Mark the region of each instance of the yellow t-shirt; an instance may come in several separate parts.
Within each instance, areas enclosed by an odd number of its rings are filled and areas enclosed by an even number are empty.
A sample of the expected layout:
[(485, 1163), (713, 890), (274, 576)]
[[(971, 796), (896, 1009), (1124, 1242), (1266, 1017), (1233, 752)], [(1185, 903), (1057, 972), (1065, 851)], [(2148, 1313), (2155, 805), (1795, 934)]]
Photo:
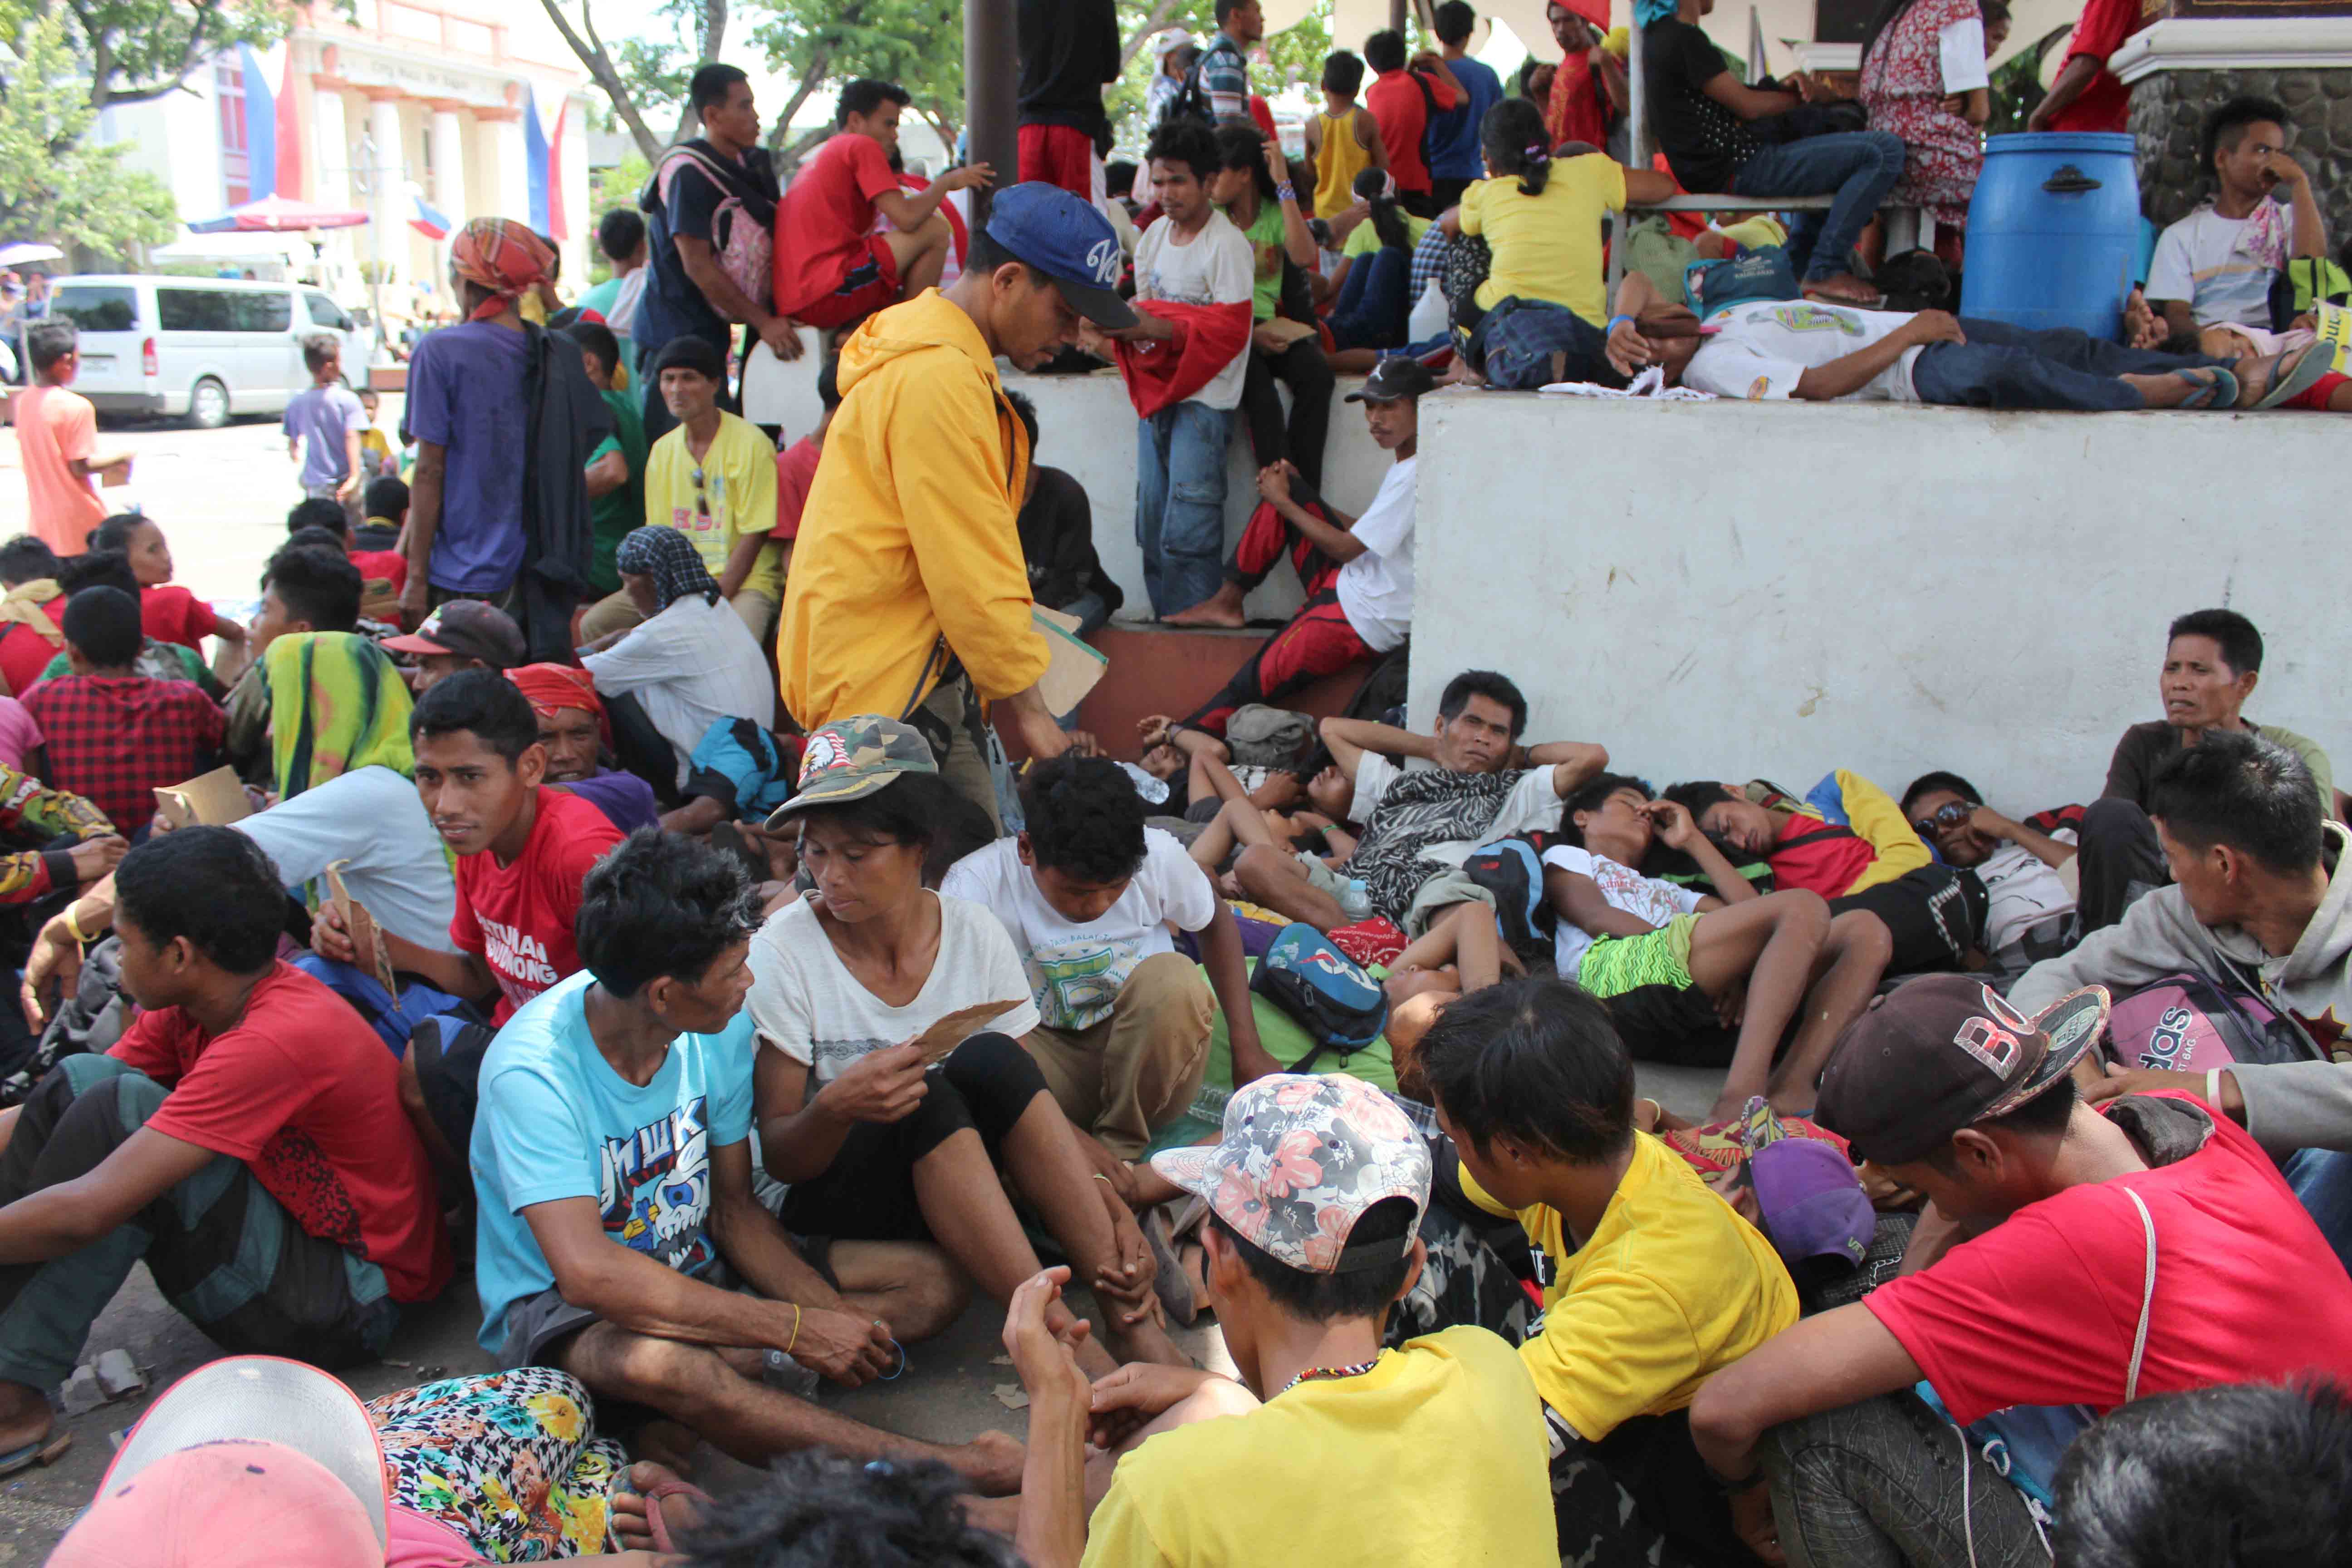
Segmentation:
[[(1705, 1380), (1798, 1321), (1796, 1292), (1782, 1262), (1767, 1239), (1703, 1183), (1688, 1164), (1655, 1138), (1637, 1132), (1632, 1163), (1592, 1236), (1575, 1249), (1558, 1212), (1540, 1205), (1516, 1214), (1534, 1251), (1545, 1307), (1542, 1321), (1518, 1351), (1546, 1405), (1578, 1436), (1601, 1442), (1627, 1419), (1685, 1409)], [(1493, 1215), (1512, 1215), (1462, 1171), (1464, 1194)]]
[[(1373, 224), (1369, 218), (1351, 230), (1342, 248), (1343, 257), (1352, 259), (1370, 255), (1378, 250), (1382, 243)], [(1433, 221), (1399, 212), (1413, 247), (1417, 247)]]
[(1622, 210), (1625, 203), (1624, 168), (1604, 153), (1591, 153), (1554, 162), (1542, 195), (1532, 197), (1521, 194), (1517, 175), (1483, 180), (1470, 185), (1460, 202), (1459, 221), (1463, 234), (1486, 237), (1492, 254), (1490, 275), (1475, 292), (1475, 304), (1487, 310), (1512, 296), (1562, 304), (1597, 327), (1608, 319), (1601, 226), (1603, 212)]
[(1300, 1384), (1252, 1413), (1184, 1426), (1151, 1437), (1122, 1458), (1090, 1521), (1084, 1568), (1295, 1563), (1375, 1563), (1403, 1568), (1556, 1568), (1559, 1553), (1539, 1405), (1527, 1375), (1506, 1342), (1482, 1329), (1457, 1326), (1385, 1352), (1371, 1370), (1356, 1377)]
[[(745, 533), (772, 534), (777, 520), (776, 450), (757, 426), (721, 410), (719, 429), (698, 466), (688, 448), (684, 426), (673, 428), (656, 442), (648, 454), (645, 488), (647, 524), (677, 527), (689, 535), (713, 579), (721, 578), (729, 557)], [(781, 601), (782, 578), (780, 544), (765, 544), (741, 588)]]

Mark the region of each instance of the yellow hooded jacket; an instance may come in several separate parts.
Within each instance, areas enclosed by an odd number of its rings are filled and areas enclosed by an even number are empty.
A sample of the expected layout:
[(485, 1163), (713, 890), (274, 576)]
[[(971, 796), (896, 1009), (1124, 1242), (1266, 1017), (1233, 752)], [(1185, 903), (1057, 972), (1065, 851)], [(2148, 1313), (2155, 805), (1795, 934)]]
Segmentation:
[(868, 318), (842, 347), (837, 374), (843, 400), (829, 427), (795, 544), (779, 626), (782, 693), (789, 711), (805, 728), (865, 713), (903, 719), (937, 686), (950, 655), (961, 661), (983, 700), (1003, 700), (1034, 684), (1049, 664), (1048, 646), (1031, 623), (1032, 599), (1016, 524), (1030, 458), (1025, 430), (1006, 401), (986, 343), (967, 313), (933, 289)]

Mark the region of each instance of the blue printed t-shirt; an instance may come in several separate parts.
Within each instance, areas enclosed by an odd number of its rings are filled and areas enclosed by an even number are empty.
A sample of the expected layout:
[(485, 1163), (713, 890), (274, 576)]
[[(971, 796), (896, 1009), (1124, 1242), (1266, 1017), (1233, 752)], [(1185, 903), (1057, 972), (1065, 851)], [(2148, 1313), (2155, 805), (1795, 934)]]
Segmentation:
[(441, 511), (428, 565), (431, 585), (458, 593), (495, 595), (513, 584), (524, 557), (523, 493), (527, 411), (524, 391), (527, 347), (523, 332), (490, 322), (470, 321), (433, 331), (418, 344), (410, 363), (404, 420), (409, 436), (446, 448)]
[(615, 1073), (596, 1047), (584, 1016), (584, 994), (593, 976), (583, 971), (551, 987), (519, 1011), (499, 1032), (483, 1061), (469, 1161), (479, 1201), (476, 1277), (485, 1319), (478, 1341), (494, 1356), (503, 1348), (509, 1309), (553, 1287), (555, 1279), (520, 1210), (541, 1203), (587, 1195), (600, 1203), (605, 1237), (682, 1273), (699, 1276), (719, 1258), (708, 1230), (711, 1205), (710, 1151), (743, 1142), (751, 1131), (755, 1041), (748, 1011), (717, 1035), (681, 1034), (651, 1083), (637, 1089)]
[(1431, 115), (1425, 133), (1426, 162), (1433, 178), (1477, 180), (1485, 175), (1479, 132), (1486, 111), (1505, 95), (1497, 73), (1480, 61), (1466, 58), (1447, 62), (1448, 68), (1465, 91), (1465, 100), (1453, 110)]
[(345, 442), (350, 432), (368, 428), (366, 412), (357, 395), (343, 385), (313, 385), (290, 399), (283, 414), (282, 429), (289, 437), (299, 437), (304, 442), (300, 482), (308, 489), (340, 484), (350, 476)]

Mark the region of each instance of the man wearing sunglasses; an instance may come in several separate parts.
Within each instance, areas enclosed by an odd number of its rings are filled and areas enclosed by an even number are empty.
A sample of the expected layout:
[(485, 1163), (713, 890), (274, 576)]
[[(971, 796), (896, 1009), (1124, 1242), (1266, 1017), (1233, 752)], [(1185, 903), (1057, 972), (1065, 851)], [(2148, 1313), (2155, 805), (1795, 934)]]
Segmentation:
[[(1986, 807), (1977, 788), (1956, 773), (1938, 771), (1921, 775), (1909, 785), (1901, 800), (1904, 817), (1948, 866), (1973, 873), (1985, 888), (1988, 903), (1979, 942), (2003, 977), (2012, 979), (2032, 963), (2069, 951), (2083, 932), (2076, 908), (2083, 898), (2076, 829), (2064, 826), (2046, 834)], [(2120, 912), (2120, 900), (2102, 923), (2110, 923)]]

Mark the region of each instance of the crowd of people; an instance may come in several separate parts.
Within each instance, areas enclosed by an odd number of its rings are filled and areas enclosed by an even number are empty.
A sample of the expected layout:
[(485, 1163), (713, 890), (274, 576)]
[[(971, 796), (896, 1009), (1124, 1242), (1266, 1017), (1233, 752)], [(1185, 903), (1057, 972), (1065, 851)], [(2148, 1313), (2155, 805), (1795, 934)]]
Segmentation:
[[(1100, 188), (1118, 38), (1089, 7), (1024, 4), (1020, 181), (974, 163), (926, 184), (895, 159), (902, 89), (851, 83), (832, 139), (781, 187), (742, 73), (707, 66), (688, 89), (702, 127), (598, 233), (616, 276), (564, 307), (541, 237), (486, 218), (452, 239), (459, 322), (417, 344), (395, 450), (323, 342), (285, 427), (302, 493), (242, 626), (179, 587), (164, 518), (104, 514), (69, 322), (27, 329), (37, 389), (18, 404), (37, 531), (0, 546), (0, 942), (24, 983), (0, 1048), (0, 1475), (56, 1461), (70, 1440), (49, 1404), (133, 1264), (228, 1354), (157, 1401), (53, 1562), (232, 1561), (247, 1546), (317, 1564), (510, 1562), (1204, 1563), (1317, 1552), (1385, 1563), (2173, 1564), (2333, 1560), (2352, 1373), (2352, 869), (2328, 756), (2256, 702), (2264, 641), (2235, 610), (2192, 609), (2166, 626), (2156, 719), (2124, 727), (2095, 801), (1990, 804), (1946, 756), (1895, 794), (1833, 757), (1799, 791), (1740, 774), (1654, 784), (1594, 740), (1537, 740), (1507, 672), (1461, 670), (1415, 725), (1400, 705), (1315, 721), (1283, 700), (1341, 668), (1393, 673), (1410, 648), (1420, 406), (1440, 377), (1399, 335), (1416, 271), (1443, 272), (1461, 379), (1664, 377), (1726, 394), (2091, 407), (2333, 405), (2333, 349), (2251, 319), (2322, 236), (2271, 105), (2216, 116), (2217, 201), (2162, 244), (2142, 327), (2188, 342), (2135, 347), (1856, 305), (1855, 234), (1912, 163), (1884, 129), (1759, 139), (1756, 121), (1821, 106), (1733, 79), (1685, 6), (1642, 18), (1667, 173), (1601, 153), (1626, 87), (1606, 43), (1559, 19), (1580, 55), (1514, 96), (1465, 51), (1476, 18), (1448, 0), (1429, 57), (1387, 33), (1328, 61), (1306, 180), (1252, 115), (1256, 5), (1220, 0), (1216, 37), (1159, 47), (1145, 211)], [(1306, 605), (1192, 711), (1097, 738), (1054, 707), (1041, 605), (1095, 630), (1119, 606), (1082, 485), (1038, 461), (1039, 419), (999, 363), (1028, 374), (1115, 363), (1139, 416), (1138, 531), (1152, 613), (1179, 625), (1241, 625), (1245, 594), (1290, 560)], [(1028, 1436), (934, 1442), (852, 1420), (817, 1392), (894, 1378), (983, 1294), (1028, 1399)], [(1719, 310), (1633, 270), (1608, 298), (1601, 218), (1672, 195), (1841, 192), (1832, 211), (1689, 242), (1782, 280)], [(323, 1375), (383, 1356), (408, 1313), (470, 1279), (488, 1372), (356, 1404)], [(783, 359), (818, 330), (820, 423), (784, 445), (736, 411), (737, 330)], [(1360, 517), (1323, 499), (1321, 462), (1338, 368), (1389, 467)], [(1876, 24), (1865, 65), (1945, 36), (1986, 52), (1976, 8), (1915, 0)], [(1223, 473), (1237, 407), (1260, 462), (1256, 513), (1226, 556)], [(1721, 1073), (1698, 1119), (1636, 1095), (1636, 1061)], [(774, 1474), (723, 1500), (680, 1474), (679, 1434)], [(1234, 1373), (1196, 1367), (1175, 1333), (1213, 1317)], [(312, 1537), (209, 1530), (226, 1499)]]

